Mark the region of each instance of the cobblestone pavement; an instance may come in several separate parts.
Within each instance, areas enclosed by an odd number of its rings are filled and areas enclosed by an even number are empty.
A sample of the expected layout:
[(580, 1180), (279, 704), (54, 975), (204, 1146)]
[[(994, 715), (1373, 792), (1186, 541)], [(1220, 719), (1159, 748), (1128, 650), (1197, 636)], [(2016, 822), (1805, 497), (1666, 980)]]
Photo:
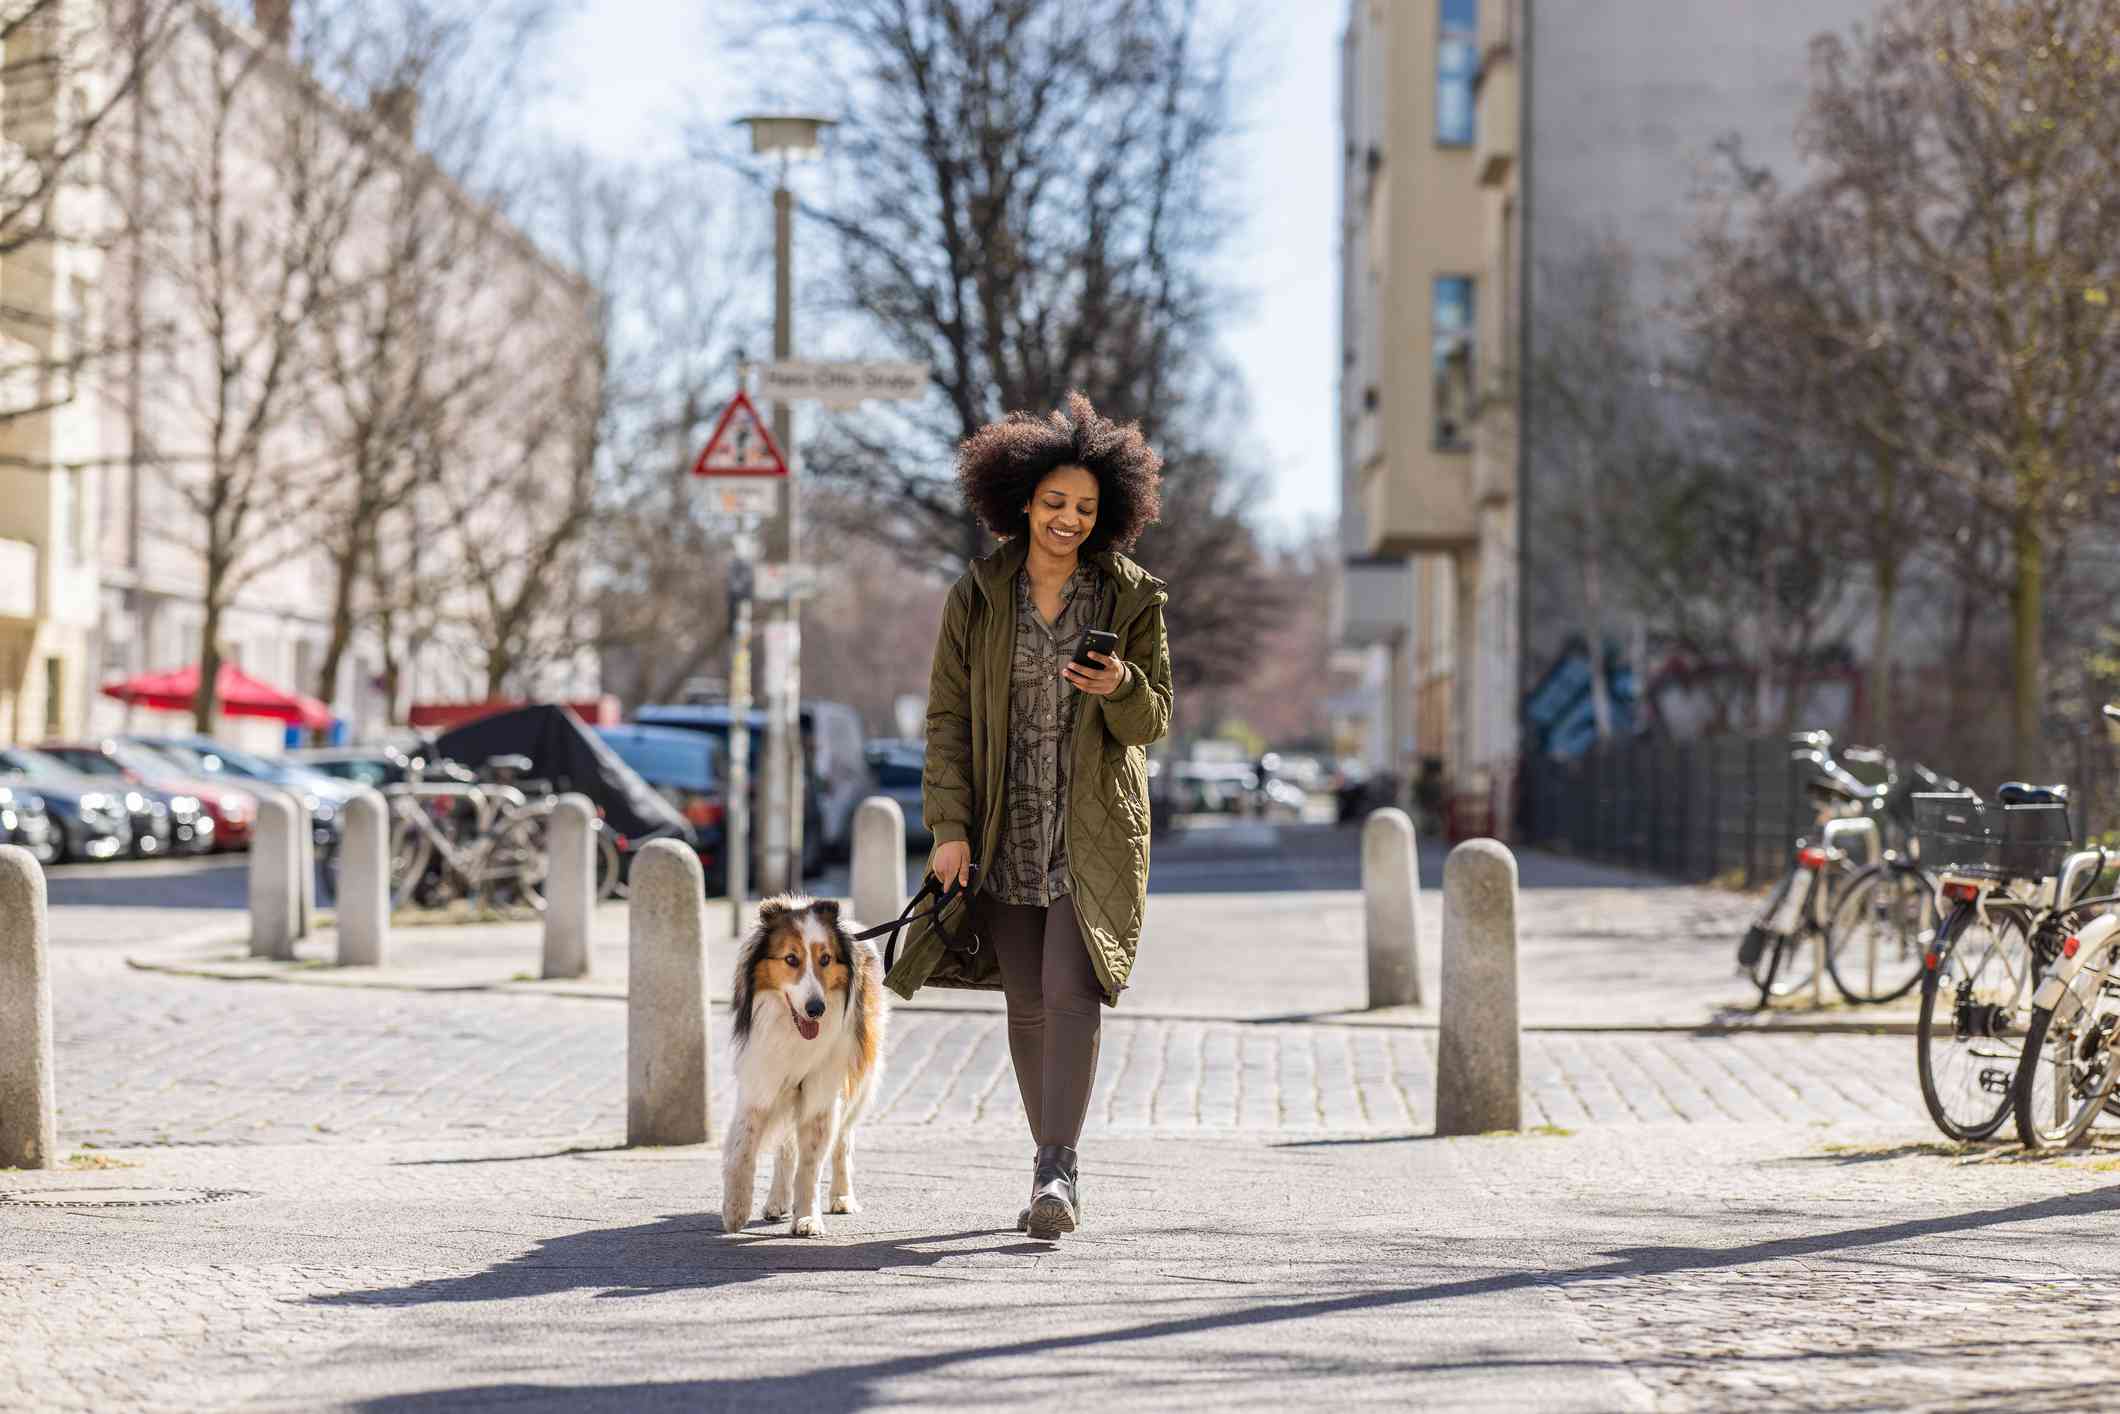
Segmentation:
[[(625, 1010), (606, 1001), (474, 994), (355, 991), (168, 978), (61, 953), (55, 979), (62, 1139), (106, 1145), (156, 1143), (273, 1143), (479, 1134), (570, 1135), (623, 1127)], [(1435, 1033), (1404, 1028), (1134, 1019), (1108, 1013), (1091, 1133), (1409, 1133), (1432, 1125)], [(1523, 1047), (1527, 1125), (1919, 1118), (1910, 1040), (1894, 1037), (1695, 1037), (1674, 1033), (1529, 1033)], [(999, 1012), (894, 1012), (888, 1074), (872, 1123), (888, 1126), (940, 1126), (1009, 1135), (1022, 1123)]]

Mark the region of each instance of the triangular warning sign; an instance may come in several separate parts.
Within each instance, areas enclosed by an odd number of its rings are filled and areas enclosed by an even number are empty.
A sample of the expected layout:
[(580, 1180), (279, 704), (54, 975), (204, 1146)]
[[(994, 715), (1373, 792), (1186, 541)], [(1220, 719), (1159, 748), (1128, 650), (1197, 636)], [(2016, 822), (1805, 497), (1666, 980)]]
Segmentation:
[(721, 416), (692, 470), (694, 476), (786, 476), (787, 467), (765, 423), (745, 393), (740, 391)]

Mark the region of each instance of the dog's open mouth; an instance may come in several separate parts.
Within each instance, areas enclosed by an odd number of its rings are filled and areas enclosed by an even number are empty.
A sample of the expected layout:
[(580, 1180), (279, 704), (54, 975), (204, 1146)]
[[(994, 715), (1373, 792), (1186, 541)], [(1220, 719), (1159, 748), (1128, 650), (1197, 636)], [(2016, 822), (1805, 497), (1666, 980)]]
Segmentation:
[(805, 1040), (815, 1040), (820, 1032), (820, 1022), (795, 1009), (791, 1001), (791, 1013), (796, 1027)]

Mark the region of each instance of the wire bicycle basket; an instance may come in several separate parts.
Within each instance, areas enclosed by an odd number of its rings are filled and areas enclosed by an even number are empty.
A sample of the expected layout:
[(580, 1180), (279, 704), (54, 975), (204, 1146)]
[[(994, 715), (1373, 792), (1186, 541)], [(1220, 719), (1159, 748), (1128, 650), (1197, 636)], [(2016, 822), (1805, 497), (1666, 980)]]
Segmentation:
[(2074, 846), (2067, 805), (2061, 802), (2008, 805), (1989, 803), (1970, 793), (1916, 793), (1912, 798), (1915, 834), (1924, 868), (2001, 879), (2036, 879), (2057, 876), (2064, 860)]

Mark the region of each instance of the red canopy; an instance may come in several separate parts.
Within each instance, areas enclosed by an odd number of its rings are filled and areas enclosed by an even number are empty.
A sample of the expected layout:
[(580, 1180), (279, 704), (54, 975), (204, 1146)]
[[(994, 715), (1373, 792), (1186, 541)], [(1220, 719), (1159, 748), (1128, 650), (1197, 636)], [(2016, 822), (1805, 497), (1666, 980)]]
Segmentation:
[[(316, 730), (328, 729), (334, 720), (328, 706), (309, 696), (285, 693), (253, 678), (225, 661), (217, 670), (216, 693), (219, 711), (224, 715), (270, 718)], [(101, 693), (118, 700), (157, 711), (187, 711), (193, 706), (199, 685), (199, 666), (193, 665), (176, 670), (144, 675), (104, 686)]]

